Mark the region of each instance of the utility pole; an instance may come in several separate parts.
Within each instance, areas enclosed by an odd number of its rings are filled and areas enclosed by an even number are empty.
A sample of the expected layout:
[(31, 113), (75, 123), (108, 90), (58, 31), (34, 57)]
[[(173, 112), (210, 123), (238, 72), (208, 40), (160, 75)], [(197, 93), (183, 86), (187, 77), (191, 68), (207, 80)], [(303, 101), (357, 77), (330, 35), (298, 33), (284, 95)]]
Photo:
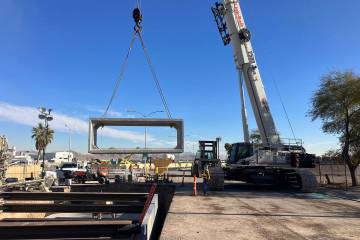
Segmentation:
[[(132, 110), (128, 110), (127, 112), (131, 113), (135, 113), (141, 115), (143, 118), (147, 118), (154, 114), (162, 112), (165, 112), (161, 110), (151, 112), (147, 114), (142, 113), (138, 111)], [(144, 132), (144, 147), (146, 150), (147, 146), (147, 128), (145, 125)], [(144, 164), (144, 174), (146, 174), (146, 166), (147, 158), (148, 158), (147, 154), (143, 154)]]
[(65, 124), (65, 127), (67, 127), (69, 131), (69, 135), (68, 148), (68, 162), (70, 162), (70, 157), (71, 153), (70, 155), (71, 151), (71, 129), (68, 124)]
[(47, 137), (48, 129), (49, 125), (48, 122), (53, 120), (53, 118), (51, 114), (52, 109), (47, 109), (43, 107), (40, 107), (39, 110), (40, 112), (38, 116), (40, 120), (44, 120), (45, 131), (44, 132), (44, 141), (43, 152), (42, 167), (42, 171), (41, 175), (43, 179), (45, 176), (45, 151), (46, 145), (48, 142)]

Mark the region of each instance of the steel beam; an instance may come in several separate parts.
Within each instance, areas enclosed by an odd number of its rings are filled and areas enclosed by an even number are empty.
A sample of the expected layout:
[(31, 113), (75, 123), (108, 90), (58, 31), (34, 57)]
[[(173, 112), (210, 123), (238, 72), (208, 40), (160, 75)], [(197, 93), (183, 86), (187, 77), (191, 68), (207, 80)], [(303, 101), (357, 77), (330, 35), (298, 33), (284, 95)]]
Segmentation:
[(143, 211), (144, 204), (140, 203), (134, 203), (130, 205), (129, 204), (125, 205), (116, 204), (112, 205), (96, 204), (70, 204), (72, 205), (64, 204), (34, 204), (12, 203), (6, 203), (0, 206), (0, 210), (2, 210), (5, 212), (36, 212), (59, 213), (117, 213), (139, 213)]
[(145, 202), (145, 201), (149, 193), (106, 193), (84, 192), (70, 192), (66, 193), (62, 192), (2, 192), (0, 194), (0, 198), (3, 198), (5, 200), (27, 200), (50, 201), (95, 201), (99, 200), (106, 201), (136, 201)]
[(128, 238), (140, 233), (140, 226), (137, 224), (131, 224), (131, 221), (123, 221), (113, 220), (111, 221), (62, 221), (40, 222), (21, 222), (13, 223), (5, 222), (0, 222), (0, 239), (70, 239), (79, 239), (77, 238), (86, 239), (104, 238), (119, 239)]
[(86, 218), (81, 216), (77, 217), (72, 217), (68, 216), (70, 217), (50, 218), (2, 218), (0, 221), (0, 227), (4, 225), (3, 223), (7, 223), (16, 222), (17, 224), (21, 224), (24, 222), (34, 222), (38, 223), (40, 222), (44, 222), (49, 223), (47, 222), (67, 221), (71, 221), (71, 225), (74, 222), (80, 222), (89, 221), (93, 222), (98, 221), (106, 222), (111, 221), (123, 221), (124, 224), (130, 224), (138, 221), (136, 221), (132, 220), (123, 218), (118, 220), (105, 218), (100, 220), (98, 220), (94, 218)]
[[(171, 153), (182, 153), (184, 150), (184, 134), (183, 119), (164, 119), (142, 118), (89, 118), (89, 129), (88, 148), (88, 152), (94, 154), (148, 154)], [(139, 126), (148, 127), (152, 126), (157, 127), (169, 127), (174, 128), (177, 132), (177, 143), (175, 148), (100, 148), (97, 144), (97, 132), (98, 128), (106, 126)]]
[(150, 189), (151, 184), (147, 183), (120, 183), (118, 184), (112, 183), (108, 184), (76, 184), (71, 186), (71, 191), (74, 192), (92, 192), (101, 193), (118, 192), (137, 193), (141, 193), (148, 192)]
[(73, 226), (86, 225), (91, 226), (112, 225), (127, 225), (132, 224), (132, 220), (113, 220), (115, 219), (107, 220), (81, 220), (69, 221), (59, 220), (53, 219), (49, 221), (48, 219), (39, 219), (37, 220), (31, 219), (31, 221), (0, 221), (0, 228), (13, 227), (17, 226), (22, 227), (32, 227), (39, 226), (43, 227), (54, 226), (59, 226), (68, 225), (69, 223)]

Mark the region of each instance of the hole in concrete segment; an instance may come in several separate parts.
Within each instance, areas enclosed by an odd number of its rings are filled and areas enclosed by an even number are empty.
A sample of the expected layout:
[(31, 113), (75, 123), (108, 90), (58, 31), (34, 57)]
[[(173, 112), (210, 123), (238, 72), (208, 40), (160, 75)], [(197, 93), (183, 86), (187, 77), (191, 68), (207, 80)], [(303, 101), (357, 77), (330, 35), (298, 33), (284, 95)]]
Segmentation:
[(98, 137), (97, 144), (99, 148), (130, 148), (134, 149), (139, 148), (148, 148), (175, 148), (177, 141), (176, 131), (174, 128), (166, 127), (155, 127), (151, 126), (147, 127), (141, 126), (107, 126), (98, 129)]

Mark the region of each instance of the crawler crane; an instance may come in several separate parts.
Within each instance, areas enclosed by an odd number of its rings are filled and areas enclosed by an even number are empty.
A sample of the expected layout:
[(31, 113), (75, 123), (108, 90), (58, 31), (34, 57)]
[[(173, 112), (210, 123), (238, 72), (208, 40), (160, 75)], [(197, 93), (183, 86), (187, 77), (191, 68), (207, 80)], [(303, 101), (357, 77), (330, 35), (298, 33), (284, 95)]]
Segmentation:
[[(316, 177), (307, 169), (314, 167), (315, 154), (307, 154), (305, 150), (302, 146), (302, 141), (298, 139), (287, 140), (281, 139), (277, 131), (269, 106), (251, 42), (251, 34), (249, 30), (246, 26), (238, 0), (223, 0), (223, 3), (216, 3), (212, 10), (224, 45), (232, 44), (235, 64), (239, 74), (241, 103), (242, 103), (242, 117), (244, 137), (244, 142), (232, 144), (231, 153), (224, 169), (225, 175), (225, 179), (237, 180), (254, 183), (267, 183), (285, 186), (305, 191), (313, 191), (317, 185)], [(246, 115), (243, 90), (243, 81), (245, 84), (255, 118), (261, 138), (261, 145), (250, 143)]]

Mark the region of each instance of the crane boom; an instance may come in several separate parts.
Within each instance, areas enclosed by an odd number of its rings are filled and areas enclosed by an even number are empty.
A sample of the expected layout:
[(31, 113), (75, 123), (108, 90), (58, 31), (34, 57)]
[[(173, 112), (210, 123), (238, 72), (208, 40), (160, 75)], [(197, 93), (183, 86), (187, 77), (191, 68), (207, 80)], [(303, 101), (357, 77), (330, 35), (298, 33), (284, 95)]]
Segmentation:
[(265, 91), (250, 39), (251, 37), (250, 31), (246, 27), (240, 6), (240, 5), (238, 0), (223, 0), (224, 4), (217, 3), (212, 9), (213, 12), (225, 45), (231, 43), (233, 47), (235, 64), (239, 70), (239, 74), (243, 74), (243, 77), (259, 131), (264, 147), (272, 147), (276, 148), (280, 143), (279, 136), (276, 130), (275, 124), (270, 110)]

